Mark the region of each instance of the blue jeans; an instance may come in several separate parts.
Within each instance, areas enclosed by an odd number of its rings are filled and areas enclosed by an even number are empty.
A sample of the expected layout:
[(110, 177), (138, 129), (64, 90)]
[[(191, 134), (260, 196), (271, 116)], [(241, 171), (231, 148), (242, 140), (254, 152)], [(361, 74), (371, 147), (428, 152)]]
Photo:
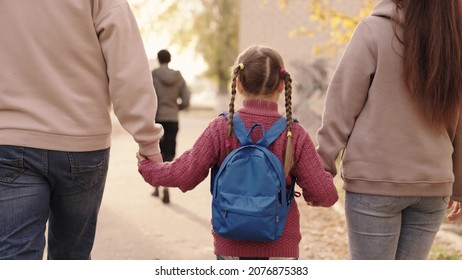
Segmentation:
[(87, 152), (66, 152), (0, 145), (0, 259), (42, 259), (45, 245), (45, 229), (48, 221), (48, 259), (89, 259), (95, 236), (97, 218), (103, 194), (108, 167), (109, 155), (109, 149)]
[(345, 205), (346, 217), (348, 229), (349, 251), (351, 259), (358, 260), (362, 259), (373, 260), (423, 260), (427, 258), (436, 235), (446, 214), (449, 197), (408, 197), (371, 195), (346, 192)]

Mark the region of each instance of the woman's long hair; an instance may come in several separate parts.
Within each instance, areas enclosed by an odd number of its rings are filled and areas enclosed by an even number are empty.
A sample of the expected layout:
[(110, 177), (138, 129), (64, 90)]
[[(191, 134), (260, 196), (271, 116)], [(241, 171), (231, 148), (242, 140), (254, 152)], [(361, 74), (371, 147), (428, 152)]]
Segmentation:
[(404, 46), (403, 59), (403, 80), (411, 96), (427, 121), (436, 129), (451, 127), (457, 122), (462, 102), (462, 9), (460, 0), (393, 0), (397, 6), (404, 14), (402, 25), (403, 33), (400, 39)]

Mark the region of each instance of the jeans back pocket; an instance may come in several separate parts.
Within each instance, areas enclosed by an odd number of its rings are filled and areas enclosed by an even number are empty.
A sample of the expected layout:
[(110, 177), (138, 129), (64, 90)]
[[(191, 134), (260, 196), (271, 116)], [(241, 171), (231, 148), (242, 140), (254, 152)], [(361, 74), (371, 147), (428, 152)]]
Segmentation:
[(104, 150), (95, 151), (89, 152), (73, 152), (68, 154), (70, 159), (72, 174), (72, 179), (75, 184), (84, 189), (90, 189), (96, 185), (106, 176), (108, 167), (109, 153), (109, 148)]
[(23, 158), (23, 154), (24, 148), (20, 147), (2, 145), (0, 148), (0, 182), (8, 183), (12, 183), (20, 174), (24, 172)]

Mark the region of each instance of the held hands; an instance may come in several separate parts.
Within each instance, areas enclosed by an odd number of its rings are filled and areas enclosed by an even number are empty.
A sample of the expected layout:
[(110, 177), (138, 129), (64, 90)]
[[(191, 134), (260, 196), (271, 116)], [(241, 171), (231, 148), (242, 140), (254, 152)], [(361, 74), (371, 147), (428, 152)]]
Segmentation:
[(153, 155), (149, 156), (145, 156), (140, 154), (141, 153), (137, 153), (136, 156), (138, 160), (138, 167), (139, 167), (142, 161), (148, 160), (159, 163), (162, 163), (163, 161), (162, 155), (160, 153), (158, 154)]
[(462, 207), (461, 202), (453, 201), (452, 198), (449, 202), (448, 207), (448, 209), (452, 207), (454, 204), (454, 207), (451, 212), (447, 217), (448, 220), (452, 222), (453, 221), (457, 220), (461, 215), (462, 217)]
[[(162, 163), (163, 161), (162, 155), (160, 153), (158, 154), (153, 155), (149, 156), (145, 156), (139, 153), (136, 153), (136, 156), (138, 160), (138, 167), (139, 169), (142, 162), (148, 160), (157, 163)], [(145, 176), (145, 175), (142, 174), (142, 175), (146, 182), (147, 182), (153, 186), (155, 187), (159, 187), (156, 185), (154, 185), (147, 180)]]

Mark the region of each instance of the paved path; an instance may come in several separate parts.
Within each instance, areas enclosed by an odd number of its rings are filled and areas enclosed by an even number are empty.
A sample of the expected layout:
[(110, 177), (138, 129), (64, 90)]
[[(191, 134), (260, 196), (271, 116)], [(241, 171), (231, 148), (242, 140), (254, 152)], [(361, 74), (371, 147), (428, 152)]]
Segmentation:
[[(116, 124), (114, 129), (109, 174), (99, 220), (96, 240), (92, 255), (92, 259), (213, 259), (213, 245), (210, 230), (210, 196), (208, 192), (208, 184), (206, 180), (193, 191), (184, 194), (177, 189), (171, 189), (171, 204), (165, 205), (157, 198), (151, 196), (152, 188), (145, 182), (137, 171), (135, 154), (137, 150), (137, 146), (129, 135)], [(180, 153), (191, 146), (193, 142), (207, 125), (210, 120), (210, 114), (192, 111), (182, 115), (178, 140), (178, 152)]]

